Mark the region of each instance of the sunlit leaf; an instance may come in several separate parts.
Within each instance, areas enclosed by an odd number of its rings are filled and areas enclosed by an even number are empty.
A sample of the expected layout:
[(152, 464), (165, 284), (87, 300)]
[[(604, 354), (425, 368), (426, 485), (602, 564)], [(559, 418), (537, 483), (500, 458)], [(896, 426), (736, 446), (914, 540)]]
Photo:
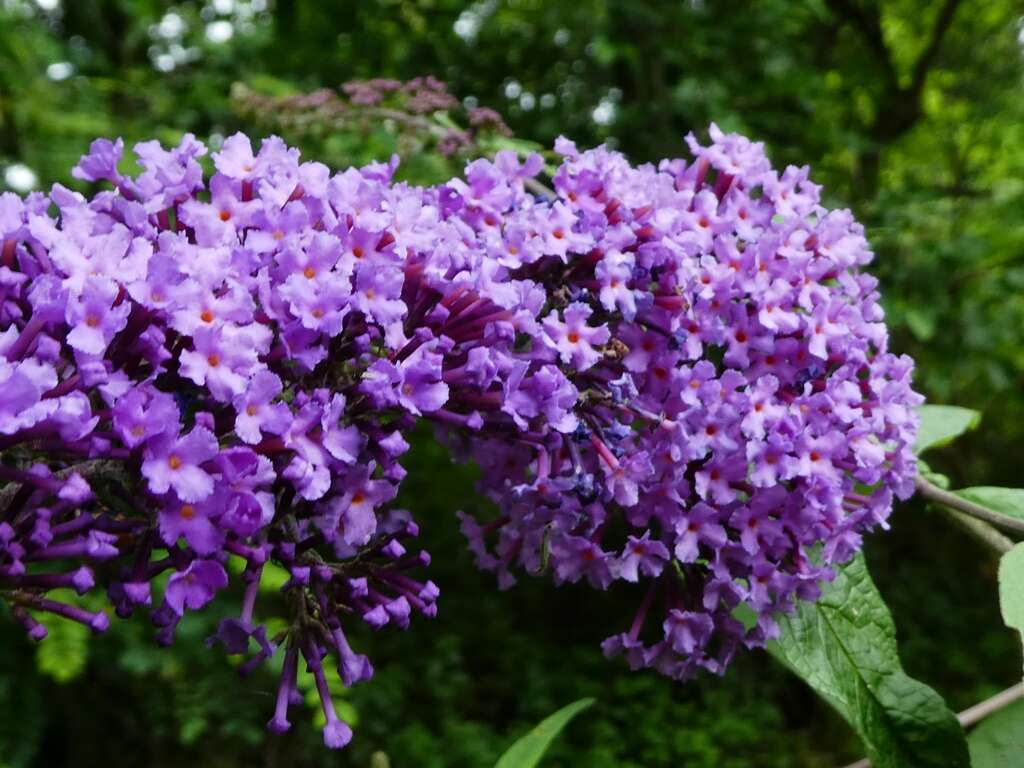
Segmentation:
[(551, 743), (571, 720), (580, 712), (594, 704), (594, 698), (585, 698), (568, 705), (544, 720), (531, 731), (514, 743), (511, 748), (500, 757), (494, 768), (533, 768), (538, 765)]
[(923, 405), (919, 407), (920, 421), (915, 453), (920, 454), (930, 449), (945, 446), (967, 431), (977, 427), (982, 415), (977, 411), (957, 406), (939, 405)]

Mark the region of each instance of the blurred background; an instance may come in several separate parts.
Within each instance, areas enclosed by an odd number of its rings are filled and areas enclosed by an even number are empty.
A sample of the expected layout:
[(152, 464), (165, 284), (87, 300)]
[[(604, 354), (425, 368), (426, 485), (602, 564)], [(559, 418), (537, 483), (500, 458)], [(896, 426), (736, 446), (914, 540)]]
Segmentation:
[[(682, 2), (639, 0), (319, 0), (0, 0), (0, 188), (22, 192), (70, 182), (69, 169), (96, 135), (175, 142), (187, 130), (215, 145), (234, 130), (281, 134), (311, 157), (344, 167), (402, 152), (405, 179), (438, 182), (465, 162), (404, 139), (392, 120), (288, 117), (295, 95), (359, 79), (435, 75), (467, 109), (485, 105), (500, 112), (517, 137), (548, 144), (561, 133), (586, 146), (608, 141), (638, 162), (682, 154), (684, 134), (705, 132), (709, 120), (765, 141), (775, 165), (810, 163), (830, 205), (853, 207), (875, 248), (895, 348), (917, 357), (919, 386), (931, 400), (979, 408), (986, 415), (981, 429), (933, 461), (959, 485), (1022, 485), (1024, 429), (1024, 4), (999, 0), (693, 0)], [(337, 693), (347, 717), (358, 721), (355, 743), (340, 756), (322, 749), (313, 705), (286, 738), (269, 738), (262, 728), (272, 709), (273, 671), (240, 682), (224, 654), (201, 643), (218, 620), (218, 607), (184, 621), (174, 650), (156, 650), (145, 618), (119, 623), (105, 637), (89, 638), (77, 626), (54, 624), (51, 639), (35, 649), (0, 616), (0, 768), (122, 766), (325, 766), (469, 768), (489, 765), (523, 729), (565, 703), (592, 694), (600, 703), (573, 724), (545, 764), (555, 768), (836, 767), (860, 756), (857, 742), (838, 718), (764, 654), (748, 654), (724, 677), (682, 685), (602, 659), (598, 642), (628, 622), (635, 596), (525, 582), (499, 598), (490, 577), (476, 573), (454, 524), (455, 509), (477, 510), (472, 469), (455, 468), (425, 431), (416, 442), (403, 501), (421, 520), (443, 594), (441, 616), (408, 632), (358, 636), (379, 670), (372, 683)], [(870, 539), (868, 562), (894, 613), (906, 667), (961, 709), (1019, 678), (1020, 644), (999, 621), (993, 558), (915, 502), (898, 507), (891, 532)]]

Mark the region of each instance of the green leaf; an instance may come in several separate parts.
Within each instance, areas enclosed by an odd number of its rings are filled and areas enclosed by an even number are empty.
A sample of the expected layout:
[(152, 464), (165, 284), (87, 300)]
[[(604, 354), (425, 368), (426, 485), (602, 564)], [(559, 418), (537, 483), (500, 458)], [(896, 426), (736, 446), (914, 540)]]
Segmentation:
[(958, 406), (936, 405), (921, 405), (918, 410), (920, 417), (920, 424), (915, 451), (916, 455), (932, 448), (945, 446), (967, 431), (976, 428), (981, 418), (980, 412)]
[(955, 491), (956, 494), (1006, 516), (1024, 519), (1024, 489), (999, 487), (980, 486), (962, 489)]
[(47, 637), (40, 642), (36, 650), (36, 660), (39, 671), (60, 683), (66, 683), (76, 678), (83, 672), (88, 656), (90, 629), (77, 622), (55, 616), (48, 617), (45, 623), (48, 631)]
[(835, 580), (824, 587), (818, 603), (799, 602), (794, 613), (780, 618), (781, 637), (768, 648), (825, 699), (849, 722), (865, 744), (874, 768), (955, 768), (969, 765), (966, 740), (957, 719), (934, 690), (905, 674), (899, 660), (892, 617), (871, 579), (862, 555), (839, 569)]
[(499, 759), (494, 768), (534, 768), (540, 761), (552, 742), (575, 715), (594, 704), (594, 698), (585, 698), (568, 705), (547, 718), (532, 730), (513, 744)]
[(998, 576), (1001, 614), (1006, 625), (1024, 634), (1024, 543), (1020, 543), (1001, 557)]
[(1019, 768), (1024, 750), (1024, 701), (1018, 701), (986, 717), (970, 734), (969, 744), (972, 768)]

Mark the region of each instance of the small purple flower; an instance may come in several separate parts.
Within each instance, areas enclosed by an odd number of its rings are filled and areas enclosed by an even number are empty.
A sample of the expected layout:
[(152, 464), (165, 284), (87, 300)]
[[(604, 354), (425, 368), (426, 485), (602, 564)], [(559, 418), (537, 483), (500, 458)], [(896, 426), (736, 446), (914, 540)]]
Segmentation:
[(594, 347), (606, 343), (610, 337), (610, 332), (606, 326), (591, 327), (586, 324), (593, 311), (589, 306), (579, 303), (572, 303), (563, 312), (564, 322), (558, 319), (556, 314), (549, 315), (543, 322), (546, 343), (556, 352), (563, 363), (570, 364), (578, 371), (584, 371), (592, 367), (600, 360), (601, 355)]
[(120, 178), (117, 167), (123, 155), (124, 142), (120, 137), (114, 142), (101, 138), (93, 141), (90, 146), (89, 153), (81, 158), (80, 162), (71, 171), (72, 176), (78, 179), (91, 182), (105, 180), (117, 184)]
[(448, 385), (443, 382), (441, 372), (441, 356), (423, 346), (397, 365), (383, 359), (375, 361), (366, 372), (362, 388), (381, 405), (399, 405), (415, 415), (439, 410), (448, 399), (449, 391)]
[(173, 574), (168, 581), (165, 593), (165, 602), (179, 616), (183, 615), (185, 610), (198, 610), (212, 600), (217, 591), (227, 586), (227, 575), (223, 567), (216, 561), (197, 559), (191, 563), (185, 571)]
[(575, 582), (586, 576), (591, 585), (599, 589), (606, 589), (613, 579), (611, 568), (612, 560), (599, 546), (589, 539), (577, 536), (567, 535), (558, 537), (552, 541), (550, 546), (557, 582)]
[(709, 505), (699, 502), (683, 516), (678, 519), (675, 526), (676, 540), (674, 551), (675, 557), (682, 563), (695, 562), (700, 556), (700, 546), (704, 545), (708, 551), (716, 551), (726, 543), (728, 537), (724, 527), (719, 522), (719, 513)]
[(659, 541), (650, 539), (650, 531), (646, 530), (642, 537), (630, 536), (618, 561), (618, 576), (626, 581), (637, 582), (641, 573), (650, 577), (655, 577), (659, 575), (670, 558), (669, 550)]
[(212, 158), (217, 171), (229, 178), (242, 181), (251, 179), (258, 171), (258, 165), (249, 137), (239, 132), (225, 138), (220, 151), (212, 154)]
[(269, 371), (260, 371), (248, 382), (245, 392), (235, 399), (234, 404), (237, 414), (235, 422), (235, 432), (245, 443), (256, 444), (261, 440), (264, 432), (276, 435), (280, 435), (287, 431), (291, 423), (291, 411), (285, 403), (275, 401), (282, 392), (283, 386), (280, 377)]
[(205, 428), (197, 427), (186, 435), (176, 437), (166, 433), (162, 434), (147, 444), (141, 469), (151, 491), (156, 494), (163, 494), (172, 489), (182, 501), (191, 503), (204, 500), (212, 494), (214, 489), (214, 479), (201, 465), (217, 456), (219, 448), (215, 435)]
[(206, 386), (217, 399), (223, 402), (229, 402), (245, 390), (249, 373), (256, 364), (256, 354), (252, 348), (243, 346), (245, 340), (243, 335), (222, 326), (218, 328), (198, 328), (193, 338), (195, 348), (181, 353), (181, 374), (197, 384)]
[(714, 624), (710, 616), (704, 614), (671, 609), (664, 623), (665, 637), (676, 653), (687, 655), (704, 646), (709, 638), (714, 628)]
[(174, 545), (182, 536), (198, 554), (206, 556), (213, 554), (222, 546), (225, 537), (210, 518), (217, 515), (220, 510), (207, 502), (187, 503), (175, 499), (162, 507), (158, 515), (158, 525), (161, 536), (166, 544)]
[(157, 436), (169, 431), (176, 433), (179, 429), (179, 409), (170, 395), (148, 387), (137, 387), (118, 397), (112, 409), (114, 426), (123, 442), (130, 448), (134, 448)]
[(531, 372), (527, 363), (517, 363), (507, 373), (503, 384), (504, 402), (501, 409), (509, 414), (521, 429), (526, 429), (530, 420), (542, 415), (548, 424), (558, 432), (569, 433), (576, 429), (579, 421), (572, 411), (578, 400), (578, 391), (555, 365), (545, 365)]
[(125, 327), (131, 307), (126, 303), (114, 306), (119, 294), (118, 286), (109, 279), (97, 277), (88, 277), (84, 283), (81, 295), (68, 303), (67, 320), (72, 327), (67, 336), (68, 344), (79, 351), (92, 355), (102, 355), (115, 335)]

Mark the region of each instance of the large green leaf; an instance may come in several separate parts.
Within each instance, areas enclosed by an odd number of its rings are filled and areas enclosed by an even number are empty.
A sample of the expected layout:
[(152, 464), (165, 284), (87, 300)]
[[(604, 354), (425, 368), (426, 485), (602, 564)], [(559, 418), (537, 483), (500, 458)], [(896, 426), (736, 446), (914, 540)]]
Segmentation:
[(818, 603), (800, 603), (793, 614), (780, 619), (781, 637), (769, 646), (771, 651), (839, 711), (863, 740), (874, 768), (955, 768), (969, 765), (966, 740), (957, 719), (934, 690), (905, 674), (899, 661), (893, 619), (871, 579), (861, 555), (839, 570), (835, 581), (825, 587)]
[(969, 500), (987, 507), (992, 510), (1011, 517), (1024, 519), (1024, 489), (999, 487), (980, 486), (978, 487), (971, 487), (955, 491), (955, 493)]
[(919, 407), (920, 424), (914, 453), (920, 454), (931, 448), (941, 447), (948, 444), (965, 432), (976, 427), (980, 421), (981, 414), (977, 411), (957, 406), (939, 405), (923, 405)]
[(499, 759), (494, 768), (534, 768), (540, 761), (552, 742), (574, 716), (594, 703), (594, 698), (585, 698), (568, 705), (547, 718), (532, 730), (513, 744)]
[(1007, 626), (1016, 629), (1024, 635), (1024, 543), (1020, 543), (1001, 557), (998, 577), (1001, 614)]
[(1024, 754), (1024, 701), (1019, 701), (986, 717), (970, 734), (969, 741), (971, 764), (974, 768), (1020, 768)]

